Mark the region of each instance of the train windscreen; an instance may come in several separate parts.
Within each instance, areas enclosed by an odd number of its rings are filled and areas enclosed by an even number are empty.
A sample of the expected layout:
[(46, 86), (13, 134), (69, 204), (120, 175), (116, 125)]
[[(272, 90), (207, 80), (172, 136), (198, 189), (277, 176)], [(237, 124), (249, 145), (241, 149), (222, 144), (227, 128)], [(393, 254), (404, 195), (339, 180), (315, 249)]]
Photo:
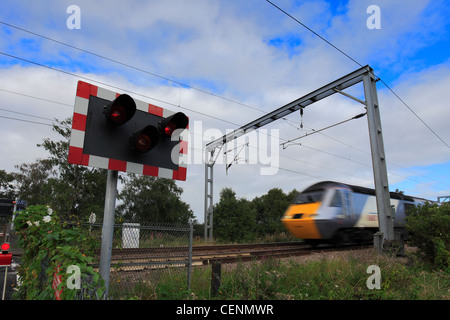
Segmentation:
[(316, 191), (308, 191), (303, 193), (299, 193), (296, 197), (293, 202), (295, 204), (305, 204), (310, 203), (321, 202), (323, 198), (324, 192), (324, 190), (318, 190)]

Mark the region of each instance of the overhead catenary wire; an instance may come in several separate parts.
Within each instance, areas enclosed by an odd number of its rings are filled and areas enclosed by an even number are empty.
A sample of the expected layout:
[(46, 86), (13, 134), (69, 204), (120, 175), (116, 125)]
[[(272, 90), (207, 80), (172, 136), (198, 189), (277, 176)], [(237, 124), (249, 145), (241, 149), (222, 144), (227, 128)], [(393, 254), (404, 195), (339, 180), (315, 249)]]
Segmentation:
[[(3, 91), (23, 96), (30, 98), (41, 100), (58, 104), (65, 104), (63, 103), (30, 95), (28, 95), (17, 92), (6, 90), (0, 88), (0, 91)], [(6, 119), (25, 122), (35, 124), (48, 126), (52, 126), (55, 124), (51, 124), (28, 120), (4, 116), (0, 116), (0, 118), (4, 118)], [(0, 108), (0, 110), (18, 114), (44, 119), (45, 120), (54, 121), (54, 119), (47, 118), (29, 114), (6, 109)], [(281, 167), (278, 169), (282, 170), (295, 173), (306, 176), (313, 177), (312, 175)], [(302, 145), (303, 147), (311, 149), (320, 152), (326, 152), (321, 150), (306, 146), (307, 145)], [(291, 161), (298, 161), (300, 160), (287, 157), (280, 155), (281, 158), (285, 158)], [(330, 155), (351, 161), (351, 159), (345, 158), (338, 155), (327, 153)], [(317, 165), (303, 161), (302, 162), (313, 166), (317, 166)], [(203, 149), (192, 148), (199, 151), (204, 151)], [(229, 150), (224, 152), (225, 154), (231, 150)], [(323, 169), (330, 169), (328, 168), (320, 167)], [(231, 164), (229, 164), (227, 168), (228, 169)], [(286, 139), (280, 138), (284, 141)], [(247, 142), (245, 145), (249, 145)], [(234, 162), (237, 159), (233, 159)], [(336, 171), (335, 169), (330, 171)], [(363, 163), (355, 162), (361, 164)]]
[(412, 109), (405, 101), (398, 96), (396, 92), (386, 84), (387, 83), (380, 78), (379, 79), (393, 95), (397, 97), (397, 98), (405, 107), (409, 109), (409, 111), (425, 125), (441, 142), (448, 148), (450, 148), (450, 145), (441, 138), (425, 121), (414, 111)]
[(55, 121), (55, 119), (53, 119), (36, 115), (34, 115), (27, 113), (17, 111), (3, 108), (0, 108), (0, 111), (8, 112), (17, 114), (22, 115), (23, 115), (40, 119), (52, 121)]
[[(353, 58), (348, 54), (339, 48), (316, 32), (284, 10), (279, 7), (269, 0), (265, 0), (270, 4), (298, 23), (332, 47), (362, 68), (362, 64)], [(410, 111), (421, 123), (427, 127), (429, 131), (433, 134), (448, 148), (450, 148), (449, 144), (442, 139), (414, 110), (391, 88), (387, 84), (384, 80), (379, 77), (380, 76), (375, 75), (376, 78), (383, 83), (390, 92)], [(297, 138), (298, 139), (308, 136), (307, 135)], [(395, 165), (403, 169), (403, 167)], [(282, 144), (282, 145), (284, 149), (284, 144)], [(357, 149), (358, 151), (362, 150)], [(408, 171), (412, 172), (411, 170)]]
[(42, 125), (49, 126), (54, 126), (54, 124), (45, 123), (41, 122), (34, 121), (22, 119), (11, 117), (4, 116), (0, 116), (0, 118), (2, 118), (12, 120), (25, 122), (30, 123)]
[(318, 37), (325, 42), (344, 55), (355, 63), (361, 67), (363, 67), (364, 66), (349, 55), (329, 41), (313, 30), (293, 16), (272, 2), (268, 0), (266, 0), (267, 2), (292, 19)]
[[(241, 126), (234, 122), (217, 117), (195, 110), (173, 103), (159, 99), (146, 95), (126, 89), (113, 85), (97, 80), (96, 80), (80, 75), (54, 67), (50, 66), (37, 62), (0, 51), (0, 54), (11, 58), (16, 59), (55, 71), (63, 73), (68, 75), (99, 84), (113, 88), (119, 90), (137, 95), (153, 100), (166, 104), (181, 108), (213, 119), (231, 124), (235, 126)], [(270, 134), (264, 133), (265, 134), (270, 136)]]
[(18, 95), (34, 99), (40, 100), (46, 102), (48, 102), (65, 106), (72, 108), (74, 107), (73, 104), (69, 104), (56, 101), (40, 97), (30, 95), (22, 93), (15, 91), (0, 88), (0, 91), (6, 92), (6, 93)]
[[(0, 116), (0, 118), (11, 120), (24, 122), (34, 124), (48, 126), (54, 126), (55, 119), (46, 118), (26, 113), (0, 108), (0, 110), (13, 113), (24, 115), (31, 117), (40, 118), (46, 120), (52, 121), (53, 124), (46, 123), (11, 117), (4, 116)], [(34, 99), (40, 100), (73, 107), (71, 105), (56, 101), (47, 99), (40, 97), (34, 96), (0, 88), (0, 91), (19, 95)], [(306, 161), (295, 158), (291, 158), (286, 156), (280, 155), (280, 158), (284, 158), (290, 161), (300, 161), (305, 164), (317, 167), (335, 172), (340, 172), (335, 169), (331, 170), (330, 168), (321, 167), (316, 164), (306, 162)], [(392, 164), (415, 175), (417, 175), (427, 179), (435, 181), (435, 180), (406, 168), (405, 168), (394, 163), (390, 163)], [(393, 175), (422, 184), (426, 185), (433, 186), (432, 184), (407, 177), (398, 174), (390, 173)], [(327, 154), (368, 167), (369, 165), (347, 158), (334, 154), (327, 153)], [(298, 144), (299, 146), (320, 152), (325, 152), (322, 150), (316, 149), (303, 144)], [(314, 132), (324, 135), (329, 138), (336, 139), (326, 135), (318, 130)], [(369, 153), (359, 149), (354, 149), (368, 155), (371, 155)], [(205, 150), (196, 148), (191, 146), (192, 149), (203, 152)], [(306, 174), (292, 170), (290, 171), (292, 172), (307, 176)], [(289, 169), (284, 168), (280, 166), (280, 170), (289, 171)], [(354, 148), (353, 146), (348, 145), (346, 146)], [(341, 141), (337, 140), (335, 141), (342, 143)], [(445, 185), (441, 182), (440, 182), (443, 186)], [(228, 151), (223, 152), (227, 153)]]
[(0, 116), (0, 118), (11, 120), (18, 121), (35, 124), (49, 126), (53, 127), (55, 126), (59, 127), (63, 127), (67, 129), (71, 129), (71, 128), (67, 126), (63, 126), (59, 123), (57, 119), (52, 119), (45, 117), (35, 115), (16, 111), (2, 108), (0, 108), (0, 111), (12, 113), (22, 115), (29, 117), (40, 119), (44, 120), (51, 121), (51, 123), (47, 123), (35, 121), (24, 119), (13, 117), (4, 116)]
[[(115, 59), (110, 58), (102, 54), (99, 54), (64, 42), (29, 30), (7, 23), (3, 21), (0, 21), (0, 24), (16, 29), (21, 31), (47, 40), (68, 47), (97, 57), (132, 69), (142, 72), (147, 74), (179, 85), (185, 87), (190, 88), (197, 91), (231, 102), (262, 113), (266, 113), (266, 111), (232, 99), (214, 93), (203, 89), (192, 86), (159, 74), (119, 61)], [(171, 105), (181, 107), (181, 103), (179, 101), (178, 105), (161, 100), (160, 102), (171, 104)], [(181, 92), (179, 97), (181, 100)], [(153, 100), (158, 101), (158, 98)], [(286, 119), (287, 122), (291, 120)], [(228, 123), (235, 124), (230, 122)], [(228, 121), (222, 120), (226, 122)]]
[[(29, 60), (25, 59), (12, 55), (1, 52), (0, 53), (10, 57), (18, 59), (38, 66), (47, 68), (56, 71), (61, 72), (73, 76), (82, 78), (86, 80), (95, 82), (100, 83), (104, 85), (112, 87), (149, 98), (155, 100), (159, 100), (152, 97), (143, 95), (139, 93), (134, 92), (95, 80), (85, 77), (71, 73), (70, 72), (53, 67), (48, 66)], [(352, 159), (341, 156), (302, 144), (300, 146), (323, 153), (331, 155), (339, 158), (357, 163), (366, 166), (370, 166)], [(15, 118), (11, 117), (1, 116), (0, 117), (5, 119), (25, 122), (35, 124), (49, 126), (54, 126), (54, 124), (51, 124), (34, 121)], [(59, 104), (65, 104), (63, 103), (38, 97), (28, 95), (3, 89), (0, 89), (3, 91), (28, 97)], [(214, 118), (214, 119), (230, 123), (234, 125), (239, 125), (237, 124), (220, 118), (214, 117), (206, 114), (202, 114), (206, 116)], [(175, 104), (161, 100), (161, 102), (169, 104), (175, 106)], [(327, 137), (339, 142), (344, 143), (334, 138), (327, 136)], [(312, 177), (313, 176), (298, 172), (299, 174), (308, 176)], [(295, 172), (294, 170), (284, 169), (287, 171)], [(281, 140), (288, 140), (280, 137)], [(321, 134), (324, 135), (322, 132), (316, 131)], [(181, 108), (190, 109), (180, 106)], [(195, 109), (191, 111), (196, 112)], [(362, 152), (361, 150), (357, 149), (357, 150)], [(263, 133), (269, 135), (271, 134)]]
[(320, 129), (318, 130), (314, 130), (313, 132), (304, 134), (304, 135), (295, 138), (287, 141), (280, 144), (283, 148), (284, 149), (286, 149), (288, 144), (305, 137), (310, 136), (314, 134), (334, 127), (345, 123), (355, 119), (358, 119), (366, 115), (368, 113), (366, 112), (367, 113), (362, 113), (357, 115), (353, 117), (339, 122)]
[[(88, 50), (83, 49), (78, 47), (55, 39), (5, 22), (0, 21), (0, 24), (31, 34), (73, 49), (96, 56), (114, 63), (119, 64), (150, 75), (169, 81), (173, 83), (199, 91), (204, 93), (209, 94), (228, 101), (256, 110), (260, 112), (265, 112), (262, 110), (229, 98), (204, 90), (158, 74), (149, 71), (105, 56)], [(352, 61), (361, 67), (364, 66), (348, 54), (323, 37), (305, 24), (269, 0), (265, 0), (270, 4), (305, 28)], [(378, 78), (401, 102), (411, 112), (449, 149), (450, 145), (445, 142), (417, 113), (413, 111), (411, 107), (392, 90), (381, 78), (377, 76)]]
[[(253, 107), (235, 100), (201, 89), (180, 82), (144, 69), (136, 67), (126, 63), (107, 57), (104, 55), (93, 52), (64, 42), (29, 30), (1, 21), (0, 20), (0, 24), (16, 29), (53, 42), (88, 54), (98, 57), (117, 64), (131, 68), (135, 70), (140, 71), (145, 73), (173, 83), (199, 91), (243, 106), (260, 112), (265, 113), (265, 111), (255, 107)], [(179, 101), (178, 105), (150, 97), (148, 98), (175, 106), (181, 107), (181, 103)], [(221, 120), (229, 123), (234, 125), (238, 125), (238, 124), (225, 120), (216, 118), (210, 115), (202, 114), (208, 116), (217, 120)], [(341, 143), (346, 144), (334, 138), (332, 139)], [(287, 122), (292, 122), (290, 119), (286, 119)], [(195, 110), (189, 110), (195, 112)], [(47, 66), (43, 65), (45, 67), (49, 67)], [(55, 70), (59, 71), (58, 69)]]
[(190, 85), (181, 82), (159, 74), (117, 60), (73, 45), (64, 42), (29, 30), (7, 23), (3, 21), (0, 21), (0, 24), (22, 31), (47, 40), (94, 56), (135, 70), (161, 79), (167, 81), (171, 82), (180, 86), (188, 88), (210, 95), (233, 103), (255, 110), (259, 112), (265, 113), (265, 111), (255, 107), (251, 106), (227, 97), (222, 96), (206, 90)]
[(195, 110), (188, 108), (184, 106), (180, 106), (177, 104), (166, 101), (136, 92), (113, 85), (97, 80), (96, 80), (80, 75), (67, 71), (54, 67), (50, 66), (14, 55), (3, 52), (0, 52), (0, 54), (5, 56), (23, 61), (32, 64), (52, 70), (56, 71), (75, 77), (83, 79), (89, 81), (93, 82), (119, 90), (141, 96), (162, 103), (185, 109), (192, 112), (211, 118), (221, 121), (226, 122), (233, 125), (238, 126), (238, 124), (230, 121), (226, 120)]
[[(249, 106), (241, 103), (221, 96), (207, 91), (205, 90), (196, 88), (168, 78), (166, 78), (156, 74), (153, 74), (155, 76), (172, 82), (187, 87), (207, 93), (220, 98), (223, 99), (249, 107), (261, 112), (265, 112), (261, 110), (256, 108), (254, 108)], [(93, 54), (97, 56), (108, 60), (117, 63), (130, 67), (137, 70), (140, 69), (120, 62), (119, 61), (115, 61), (106, 57), (93, 53), (91, 54)], [(63, 44), (83, 51), (83, 49), (78, 48), (58, 41), (44, 36), (42, 36), (43, 38)], [(228, 122), (232, 124), (237, 125), (237, 124), (218, 118), (218, 120)], [(164, 101), (161, 100), (161, 102), (173, 105), (175, 106), (175, 104), (171, 104), (170, 102)], [(18, 28), (16, 27), (16, 28), (26, 32), (30, 31), (24, 29)], [(342, 51), (337, 48), (333, 44), (329, 43), (331, 45), (336, 49), (340, 51)], [(152, 97), (144, 96), (154, 100), (159, 100)], [(144, 70), (139, 70), (149, 74), (153, 73), (148, 72)], [(31, 32), (30, 33), (34, 34), (38, 36), (41, 36), (41, 35)], [(61, 70), (56, 69), (58, 71), (64, 72), (65, 71)], [(86, 51), (85, 49), (84, 52), (90, 53), (92, 52)], [(409, 108), (407, 104), (405, 102), (404, 104)], [(136, 93), (140, 96), (142, 94)], [(348, 57), (353, 60), (349, 55)], [(355, 61), (359, 66), (360, 64)], [(196, 112), (195, 110), (191, 110), (191, 111)], [(131, 92), (128, 90), (124, 90), (129, 92)], [(180, 107), (179, 103), (177, 106)], [(14, 27), (16, 26), (8, 25)], [(346, 55), (343, 51), (342, 53)], [(45, 67), (49, 67), (47, 66), (43, 65)], [(55, 68), (50, 67), (50, 68), (54, 69)], [(206, 116), (210, 116), (205, 114), (204, 114)], [(305, 26), (305, 27), (309, 29), (309, 28)], [(109, 86), (111, 85), (105, 84)], [(441, 141), (445, 143), (443, 140)], [(309, 31), (313, 32), (312, 30)], [(322, 39), (325, 40), (326, 42), (326, 39)], [(414, 113), (412, 110), (411, 111)]]
[[(274, 7), (305, 28), (325, 42), (339, 52), (358, 65), (358, 66), (363, 67), (363, 65), (348, 54), (323, 37), (312, 29), (307, 26), (299, 20), (269, 0), (265, 0)], [(446, 147), (450, 149), (450, 145), (441, 138), (416, 112), (415, 113), (412, 109), (398, 94), (394, 92), (394, 90), (387, 85), (385, 81), (382, 80), (379, 76), (375, 74), (375, 75), (388, 89), (412, 114), (430, 130), (430, 132), (434, 134)]]

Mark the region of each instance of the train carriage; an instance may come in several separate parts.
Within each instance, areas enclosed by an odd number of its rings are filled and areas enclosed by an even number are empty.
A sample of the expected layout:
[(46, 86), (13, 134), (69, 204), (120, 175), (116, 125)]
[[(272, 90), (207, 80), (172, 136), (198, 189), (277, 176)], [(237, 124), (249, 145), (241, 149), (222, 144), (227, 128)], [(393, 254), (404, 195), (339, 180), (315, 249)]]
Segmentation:
[[(367, 188), (329, 181), (325, 181), (312, 185), (299, 193), (287, 210), (282, 218), (282, 222), (289, 232), (296, 237), (302, 239), (313, 244), (324, 242), (363, 242), (372, 241), (374, 233), (378, 231), (378, 219), (375, 190)], [(406, 238), (405, 217), (410, 208), (424, 202), (425, 200), (391, 192), (391, 206), (393, 207), (394, 227), (397, 232), (402, 232)]]

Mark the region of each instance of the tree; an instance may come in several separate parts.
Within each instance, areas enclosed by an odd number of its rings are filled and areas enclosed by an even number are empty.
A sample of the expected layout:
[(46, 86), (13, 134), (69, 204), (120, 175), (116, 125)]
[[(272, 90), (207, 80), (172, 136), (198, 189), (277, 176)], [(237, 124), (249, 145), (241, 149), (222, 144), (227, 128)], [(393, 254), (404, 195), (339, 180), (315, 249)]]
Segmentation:
[(18, 195), (21, 200), (26, 200), (28, 205), (41, 204), (48, 204), (51, 199), (52, 192), (50, 191), (53, 180), (50, 178), (52, 174), (52, 166), (49, 160), (44, 159), (40, 159), (35, 162), (36, 163), (16, 165), (15, 167), (21, 171), (15, 174), (15, 178), (18, 185)]
[(69, 146), (71, 119), (66, 119), (53, 126), (53, 130), (59, 134), (64, 139), (56, 142), (48, 138), (44, 139), (43, 143), (37, 146), (42, 147), (50, 153), (50, 157), (46, 159), (38, 159), (35, 163), (18, 165), (19, 172), (14, 174), (18, 184), (17, 194), (21, 200), (26, 200), (28, 205), (49, 204), (60, 214), (61, 218), (66, 219), (70, 216), (75, 216), (85, 220), (93, 212), (102, 217), (103, 213), (104, 201), (106, 186), (106, 170), (102, 169), (74, 165), (67, 162), (67, 157)]
[(444, 203), (440, 205), (436, 204), (427, 203), (421, 206), (413, 207), (408, 214), (406, 220), (406, 226), (410, 234), (409, 241), (411, 245), (416, 246), (419, 250), (419, 254), (424, 260), (429, 261), (436, 267), (444, 269), (450, 274), (450, 203)]
[(259, 237), (262, 237), (268, 234), (273, 234), (285, 231), (285, 229), (280, 220), (288, 207), (292, 199), (292, 193), (286, 195), (280, 188), (273, 188), (261, 197), (256, 197), (252, 201), (256, 209), (257, 214), (256, 219), (256, 231)]
[(17, 193), (14, 181), (15, 181), (15, 175), (11, 173), (9, 173), (4, 170), (0, 170), (0, 198), (16, 199), (15, 198)]
[(173, 224), (185, 224), (194, 219), (194, 215), (188, 204), (182, 201), (180, 197), (183, 191), (182, 188), (178, 187), (174, 180), (162, 178), (157, 178), (149, 176), (144, 176), (131, 174), (125, 179), (123, 190), (119, 193), (118, 198), (122, 203), (118, 205), (117, 210), (119, 215), (128, 221), (136, 221), (142, 223), (146, 223), (165, 222)]
[(249, 241), (255, 239), (256, 221), (256, 211), (251, 202), (245, 199), (236, 199), (236, 193), (230, 188), (223, 188), (220, 193), (220, 201), (214, 207), (214, 233), (217, 238), (221, 240), (234, 242)]

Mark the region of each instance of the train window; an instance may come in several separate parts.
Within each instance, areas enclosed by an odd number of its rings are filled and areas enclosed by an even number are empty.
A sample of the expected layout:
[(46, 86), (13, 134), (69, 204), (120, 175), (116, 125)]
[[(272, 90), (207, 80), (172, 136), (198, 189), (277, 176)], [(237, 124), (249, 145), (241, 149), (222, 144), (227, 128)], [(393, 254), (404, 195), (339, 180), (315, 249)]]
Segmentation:
[(342, 200), (339, 192), (336, 190), (330, 204), (330, 207), (342, 207)]
[(314, 191), (303, 193), (299, 193), (292, 203), (296, 204), (302, 204), (318, 202), (322, 201), (323, 196), (324, 192), (325, 191), (322, 190), (318, 191)]

